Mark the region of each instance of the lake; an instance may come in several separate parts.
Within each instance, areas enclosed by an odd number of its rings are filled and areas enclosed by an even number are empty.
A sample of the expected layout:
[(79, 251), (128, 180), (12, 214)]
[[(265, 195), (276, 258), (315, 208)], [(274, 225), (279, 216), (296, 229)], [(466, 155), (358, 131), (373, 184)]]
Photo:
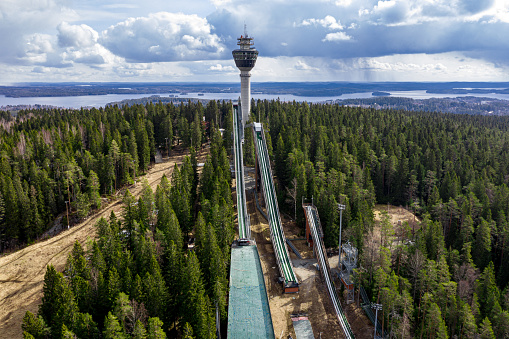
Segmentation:
[[(163, 97), (173, 96), (177, 98), (194, 98), (210, 100), (214, 99), (219, 100), (236, 100), (240, 97), (240, 93), (198, 93), (177, 94), (173, 93), (156, 93), (154, 94), (119, 94), (76, 96), (52, 97), (33, 97), (11, 98), (0, 95), (0, 106), (31, 105), (47, 105), (70, 108), (93, 107), (104, 107), (107, 103), (117, 102), (128, 99), (138, 99), (155, 95)], [(347, 99), (356, 99), (375, 98), (370, 91), (361, 93), (354, 93), (337, 96), (320, 97), (298, 96), (290, 94), (268, 94), (252, 93), (252, 96), (255, 100), (260, 99), (274, 100), (279, 98), (282, 101), (305, 101), (314, 103)], [(440, 94), (428, 93), (424, 90), (417, 90), (415, 91), (387, 91), (394, 97), (401, 97), (417, 99), (456, 97), (474, 96), (505, 100), (509, 100), (509, 94)]]

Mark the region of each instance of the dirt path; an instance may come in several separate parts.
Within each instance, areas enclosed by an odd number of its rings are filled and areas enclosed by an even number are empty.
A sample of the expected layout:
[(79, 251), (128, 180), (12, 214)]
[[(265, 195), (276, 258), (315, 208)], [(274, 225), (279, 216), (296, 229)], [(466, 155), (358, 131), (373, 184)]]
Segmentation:
[[(118, 215), (121, 211), (121, 198), (122, 194), (118, 194), (118, 199), (110, 203), (100, 211), (79, 224), (49, 239), (40, 242), (8, 255), (0, 257), (0, 338), (22, 338), (21, 323), (26, 310), (36, 313), (42, 297), (42, 288), (47, 265), (52, 264), (60, 271), (64, 268), (67, 256), (76, 240), (86, 247), (88, 240), (94, 238), (96, 233), (94, 225), (102, 217), (108, 217), (113, 210)], [(170, 161), (156, 164), (150, 169), (145, 177), (154, 191), (164, 173), (170, 180), (174, 165), (182, 163), (184, 155), (173, 155)], [(139, 196), (142, 186), (138, 177), (138, 185), (128, 188), (134, 196)], [(204, 157), (200, 153), (200, 158)]]

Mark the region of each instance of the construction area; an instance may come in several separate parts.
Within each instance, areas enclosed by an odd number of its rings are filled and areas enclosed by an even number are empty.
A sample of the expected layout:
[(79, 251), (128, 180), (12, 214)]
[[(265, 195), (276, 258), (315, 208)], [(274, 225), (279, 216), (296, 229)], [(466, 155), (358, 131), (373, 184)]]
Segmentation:
[[(293, 319), (296, 319), (295, 315), (307, 317), (312, 328), (314, 338), (345, 338), (344, 334), (337, 317), (325, 284), (317, 267), (317, 261), (312, 248), (308, 247), (305, 239), (303, 230), (296, 226), (294, 222), (283, 215), (282, 221), (285, 234), (301, 255), (302, 259), (298, 258), (294, 251), (289, 251), (294, 270), (299, 280), (299, 293), (284, 293), (283, 288), (279, 280), (279, 274), (270, 237), (268, 222), (256, 207), (254, 196), (253, 192), (248, 189), (247, 202), (251, 220), (252, 236), (257, 245), (266, 286), (273, 325), (276, 338), (301, 338), (295, 332)], [(343, 310), (354, 333), (356, 338), (371, 338), (373, 334), (373, 326), (365, 315), (364, 310), (355, 303), (347, 305), (343, 303)], [(340, 281), (335, 277), (335, 284), (339, 295), (340, 292)], [(331, 265), (337, 264), (337, 256), (330, 261)]]

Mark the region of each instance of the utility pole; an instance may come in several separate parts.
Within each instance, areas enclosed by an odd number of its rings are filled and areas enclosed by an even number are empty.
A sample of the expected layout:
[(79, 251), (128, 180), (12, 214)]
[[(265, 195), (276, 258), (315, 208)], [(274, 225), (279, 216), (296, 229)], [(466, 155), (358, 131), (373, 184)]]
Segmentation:
[(69, 201), (65, 201), (66, 206), (67, 222), (67, 227), (69, 230), (69, 220), (68, 205)]
[(339, 204), (338, 202), (338, 208), (340, 211), (340, 223), (339, 242), (339, 253), (338, 268), (340, 273), (342, 271), (342, 267), (341, 262), (342, 262), (341, 253), (342, 249), (341, 242), (342, 224), (342, 211), (347, 207), (343, 204)]
[(134, 181), (134, 186), (136, 186), (136, 164), (134, 158), (132, 161), (133, 165)]
[(382, 310), (382, 304), (371, 303), (371, 307), (375, 309), (376, 310), (375, 321), (374, 339), (378, 339), (383, 337), (381, 336), (377, 336), (377, 316), (378, 310)]

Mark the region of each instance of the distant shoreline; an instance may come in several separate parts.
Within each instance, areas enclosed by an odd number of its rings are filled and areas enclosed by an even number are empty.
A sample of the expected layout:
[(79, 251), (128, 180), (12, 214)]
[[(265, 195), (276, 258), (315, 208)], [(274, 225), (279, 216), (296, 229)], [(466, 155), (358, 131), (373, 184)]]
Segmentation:
[[(509, 94), (509, 82), (438, 82), (434, 83), (422, 82), (393, 82), (371, 83), (337, 82), (252, 82), (252, 91), (259, 94), (286, 95), (314, 97), (328, 97), (356, 93), (389, 93), (393, 91), (424, 91), (437, 94)], [(0, 86), (0, 94), (8, 98), (37, 97), (93, 96), (98, 95), (151, 95), (155, 93), (172, 93), (176, 94), (197, 93), (231, 93), (240, 92), (239, 84), (235, 83), (30, 83), (26, 84), (17, 84), (10, 86)]]

